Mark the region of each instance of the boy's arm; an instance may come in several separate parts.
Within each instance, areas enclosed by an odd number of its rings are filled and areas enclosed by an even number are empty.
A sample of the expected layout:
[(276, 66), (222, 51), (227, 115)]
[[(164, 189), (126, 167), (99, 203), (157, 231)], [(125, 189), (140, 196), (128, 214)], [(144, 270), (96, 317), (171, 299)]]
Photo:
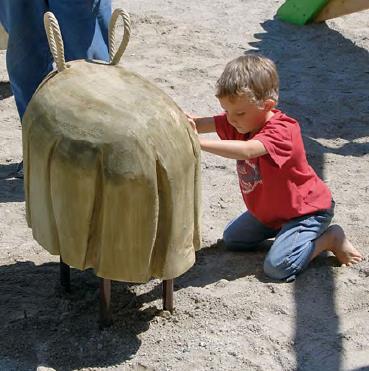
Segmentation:
[[(187, 115), (187, 116), (191, 124), (196, 131), (200, 134), (205, 133), (211, 133), (216, 131), (214, 118), (212, 117), (193, 117), (189, 115)], [(192, 120), (193, 122), (192, 124), (191, 122)], [(195, 124), (194, 126), (193, 123)]]
[(200, 137), (199, 138), (200, 145), (202, 150), (224, 157), (232, 159), (241, 160), (245, 160), (254, 158), (262, 156), (268, 153), (261, 141), (255, 140), (241, 141), (243, 140), (211, 140)]

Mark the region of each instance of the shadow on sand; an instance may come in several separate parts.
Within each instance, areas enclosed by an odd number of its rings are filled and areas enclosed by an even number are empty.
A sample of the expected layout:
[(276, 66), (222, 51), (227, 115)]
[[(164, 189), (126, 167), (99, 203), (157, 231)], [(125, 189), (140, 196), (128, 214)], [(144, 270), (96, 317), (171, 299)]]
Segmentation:
[(0, 284), (1, 294), (0, 316), (2, 323), (0, 346), (0, 367), (5, 370), (36, 370), (41, 365), (60, 370), (78, 369), (86, 367), (102, 367), (118, 364), (132, 357), (140, 347), (141, 342), (137, 336), (148, 329), (150, 321), (157, 311), (150, 307), (139, 311), (142, 301), (124, 284), (113, 286), (113, 310), (116, 318), (113, 326), (99, 331), (98, 322), (98, 278), (90, 271), (80, 272), (72, 269), (72, 293), (68, 294), (62, 291), (58, 282), (59, 272), (59, 263), (49, 263), (38, 266), (31, 262), (19, 262), (14, 264), (0, 267)]
[[(100, 331), (98, 325), (99, 280), (90, 269), (83, 272), (73, 269), (71, 278), (72, 292), (68, 294), (61, 289), (59, 282), (59, 263), (48, 263), (38, 266), (31, 262), (18, 262), (0, 267), (0, 317), (3, 323), (0, 344), (0, 366), (7, 369), (36, 370), (38, 366), (52, 367), (58, 370), (66, 370), (90, 367), (105, 367), (119, 364), (133, 357), (137, 352), (141, 344), (138, 334), (149, 330), (150, 321), (161, 308), (149, 304), (162, 297), (161, 285), (154, 281), (149, 286), (152, 290), (140, 295), (134, 292), (135, 284), (121, 283), (114, 283), (112, 293), (112, 308), (114, 320), (113, 326)], [(175, 290), (192, 286), (203, 287), (224, 278), (231, 280), (250, 275), (255, 275), (262, 279), (262, 261), (265, 254), (263, 250), (248, 254), (228, 252), (220, 244), (202, 250), (197, 253), (197, 262), (188, 272), (175, 280)]]
[[(93, 367), (106, 367), (119, 364), (133, 357), (142, 345), (138, 335), (148, 330), (152, 319), (157, 315), (160, 308), (150, 303), (162, 297), (161, 284), (154, 281), (149, 284), (150, 291), (140, 294), (134, 293), (136, 284), (120, 283), (113, 284), (112, 305), (114, 321), (113, 326), (103, 330), (99, 330), (97, 321), (98, 317), (99, 281), (90, 269), (83, 272), (72, 269), (72, 292), (68, 295), (59, 286), (59, 263), (48, 263), (37, 266), (31, 262), (17, 262), (17, 263), (0, 267), (0, 316), (3, 322), (0, 344), (0, 367), (11, 370), (36, 370), (40, 366), (51, 367), (58, 370), (66, 370)], [(187, 272), (175, 280), (175, 291), (190, 287), (204, 287), (225, 278), (229, 281), (248, 276), (254, 276), (261, 281), (270, 282), (263, 274), (262, 263), (270, 242), (265, 243), (258, 251), (246, 253), (237, 253), (226, 251), (219, 241), (218, 244), (201, 250), (197, 254), (196, 264)], [(305, 280), (298, 280), (296, 284), (302, 284), (302, 300), (312, 300), (323, 305), (331, 298), (332, 287), (323, 284), (320, 292), (305, 287), (313, 279), (320, 275), (319, 279), (327, 279), (327, 260), (319, 259), (312, 264), (317, 269), (304, 273)], [(315, 313), (302, 313), (300, 331), (304, 331), (312, 324), (306, 321), (307, 316), (315, 321)], [(334, 259), (328, 262), (335, 265)], [(326, 322), (325, 327), (333, 322)], [(310, 335), (303, 332), (303, 336)], [(321, 325), (318, 321), (315, 326)]]

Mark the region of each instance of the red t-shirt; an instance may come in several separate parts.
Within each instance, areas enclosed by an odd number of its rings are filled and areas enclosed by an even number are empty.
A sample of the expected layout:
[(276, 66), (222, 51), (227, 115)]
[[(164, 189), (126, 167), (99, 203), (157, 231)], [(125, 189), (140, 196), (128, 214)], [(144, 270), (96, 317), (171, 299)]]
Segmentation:
[(267, 226), (277, 229), (291, 219), (330, 208), (332, 199), (330, 191), (323, 181), (318, 177), (307, 161), (299, 123), (278, 110), (273, 110), (274, 114), (254, 136), (238, 133), (236, 129), (230, 125), (225, 114), (218, 115), (214, 117), (217, 133), (222, 140), (246, 140), (253, 139), (262, 142), (269, 154), (250, 160), (237, 160), (237, 169), (242, 195), (248, 210), (254, 217)]

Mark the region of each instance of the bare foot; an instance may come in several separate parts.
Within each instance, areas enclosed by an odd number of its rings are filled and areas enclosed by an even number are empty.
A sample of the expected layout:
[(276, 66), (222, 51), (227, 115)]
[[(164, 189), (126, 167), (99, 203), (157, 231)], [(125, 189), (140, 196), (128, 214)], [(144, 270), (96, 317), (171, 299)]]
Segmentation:
[(363, 256), (361, 254), (351, 243), (347, 238), (342, 228), (338, 225), (333, 225), (328, 228), (326, 232), (316, 240), (316, 249), (313, 255), (312, 259), (324, 251), (331, 251), (336, 257), (341, 264), (341, 266), (350, 266), (357, 263), (361, 262), (363, 260)]

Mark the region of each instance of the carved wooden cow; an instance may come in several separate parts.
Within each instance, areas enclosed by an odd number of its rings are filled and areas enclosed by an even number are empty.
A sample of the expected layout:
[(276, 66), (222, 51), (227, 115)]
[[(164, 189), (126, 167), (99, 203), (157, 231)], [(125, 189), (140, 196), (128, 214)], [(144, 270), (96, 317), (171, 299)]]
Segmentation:
[[(129, 24), (125, 16), (125, 41), (115, 54), (111, 33), (111, 64), (82, 60), (64, 63), (63, 47), (56, 20), (49, 14), (46, 18), (49, 41), (58, 69), (43, 81), (28, 106), (23, 122), (23, 134), (27, 220), (36, 240), (51, 254), (60, 255), (65, 263), (79, 269), (93, 268), (98, 276), (108, 279), (135, 282), (146, 282), (152, 277), (169, 280), (181, 275), (195, 263), (195, 250), (200, 249), (199, 218), (200, 190), (200, 151), (197, 139), (180, 108), (158, 88), (140, 76), (116, 64), (124, 50), (129, 36)], [(122, 12), (113, 14), (113, 30), (117, 18)]]
[(0, 50), (5, 50), (7, 49), (8, 39), (8, 35), (7, 33), (1, 24), (0, 22)]

